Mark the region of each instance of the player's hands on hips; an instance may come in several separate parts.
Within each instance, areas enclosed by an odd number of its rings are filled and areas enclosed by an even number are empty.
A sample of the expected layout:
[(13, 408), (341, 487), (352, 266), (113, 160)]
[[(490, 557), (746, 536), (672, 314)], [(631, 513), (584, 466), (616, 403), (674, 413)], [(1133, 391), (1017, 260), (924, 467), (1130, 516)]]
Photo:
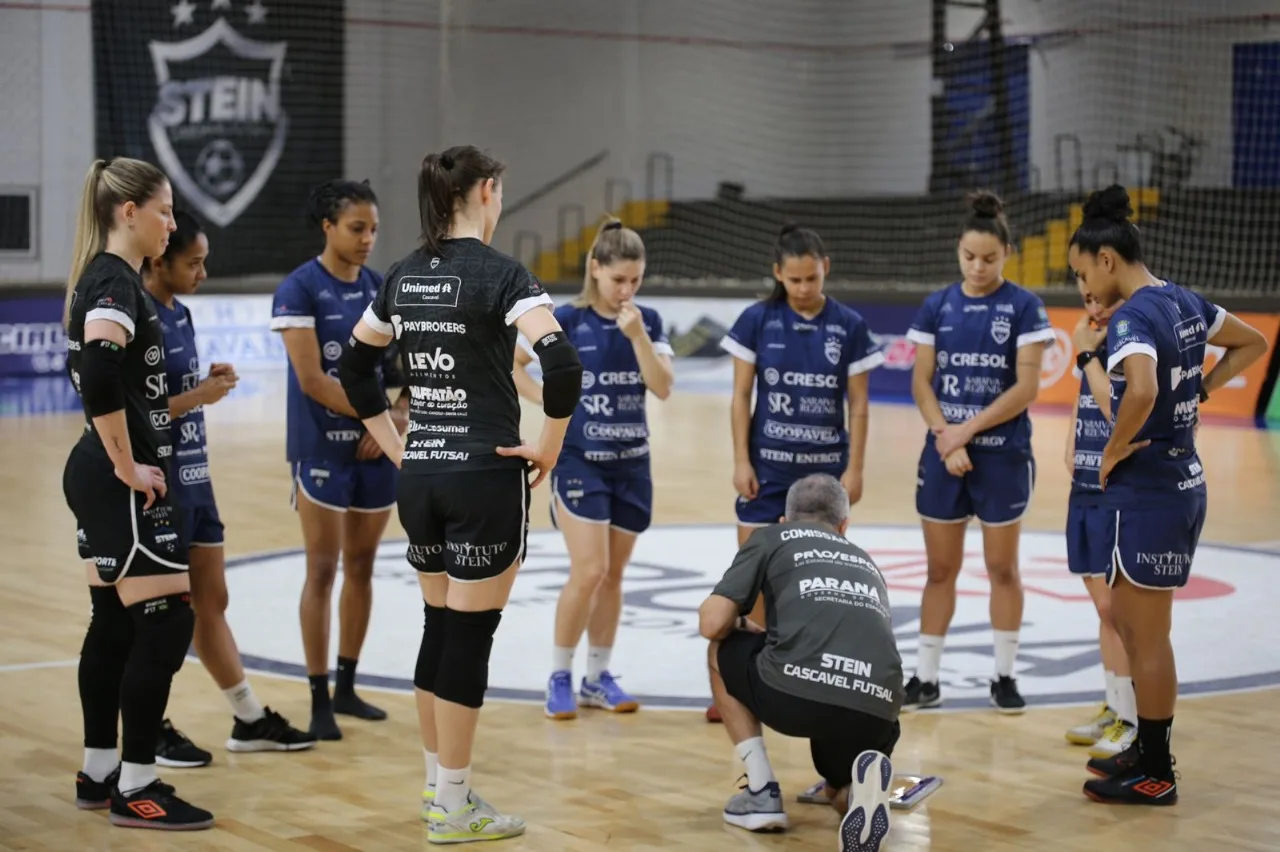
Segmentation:
[(956, 451), (964, 447), (973, 437), (972, 431), (967, 422), (960, 424), (950, 424), (940, 429), (936, 428), (932, 430), (935, 436), (935, 447), (940, 457), (945, 460)]
[(357, 460), (364, 461), (373, 460), (384, 454), (383, 451), (372, 433), (366, 432), (358, 443), (356, 451), (356, 456)]
[(753, 500), (758, 496), (759, 484), (752, 466), (749, 462), (740, 462), (735, 464), (733, 478), (734, 487), (739, 496), (748, 500)]
[(1094, 327), (1088, 315), (1081, 316), (1073, 332), (1072, 339), (1076, 352), (1093, 352), (1101, 345), (1106, 335), (1106, 327), (1099, 329)]
[(115, 468), (115, 475), (133, 490), (141, 492), (146, 495), (144, 509), (150, 508), (157, 496), (163, 498), (167, 492), (167, 487), (164, 472), (157, 467), (134, 462), (126, 472)]
[(848, 495), (850, 505), (856, 504), (861, 499), (863, 488), (863, 481), (862, 472), (852, 468), (848, 468), (842, 475), (840, 479), (841, 484)]
[(639, 309), (633, 302), (627, 301), (621, 304), (616, 321), (618, 329), (629, 340), (635, 341), (646, 333), (643, 322), (643, 318)]
[(1127, 458), (1137, 451), (1149, 445), (1151, 441), (1145, 440), (1114, 448), (1109, 442), (1104, 449), (1099, 472), (1099, 481), (1101, 489), (1105, 490), (1110, 474), (1119, 463)]
[(973, 470), (973, 466), (966, 450), (962, 447), (954, 451), (944, 459), (944, 464), (947, 470), (951, 475), (959, 477)]
[(558, 459), (558, 451), (555, 457), (546, 458), (539, 447), (522, 442), (518, 447), (497, 447), (496, 452), (499, 456), (524, 458), (528, 463), (528, 469), (536, 472), (536, 476), (530, 484), (530, 489), (535, 488), (543, 481)]

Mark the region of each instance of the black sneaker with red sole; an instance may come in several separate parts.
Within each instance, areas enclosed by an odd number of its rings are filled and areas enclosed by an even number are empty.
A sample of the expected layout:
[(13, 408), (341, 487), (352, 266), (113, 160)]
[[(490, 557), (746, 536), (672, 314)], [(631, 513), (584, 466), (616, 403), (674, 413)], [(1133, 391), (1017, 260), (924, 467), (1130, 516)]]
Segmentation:
[(1128, 772), (1110, 777), (1087, 781), (1083, 786), (1083, 794), (1093, 801), (1105, 804), (1144, 805), (1153, 806), (1171, 806), (1176, 804), (1178, 799), (1176, 775), (1171, 767), (1167, 773), (1150, 774), (1138, 766), (1132, 766)]
[(119, 765), (101, 782), (97, 782), (83, 772), (78, 772), (76, 779), (76, 796), (75, 803), (77, 808), (85, 810), (99, 810), (109, 808), (111, 803), (112, 791), (118, 782), (120, 774), (120, 766)]
[(157, 780), (125, 797), (118, 788), (112, 790), (109, 819), (114, 826), (173, 831), (191, 831), (211, 828), (215, 822), (213, 814), (197, 807), (176, 796), (174, 787)]
[(1127, 748), (1112, 757), (1104, 758), (1095, 758), (1088, 760), (1086, 767), (1089, 772), (1101, 778), (1110, 778), (1127, 774), (1137, 766), (1139, 761), (1139, 754), (1138, 745), (1136, 741)]

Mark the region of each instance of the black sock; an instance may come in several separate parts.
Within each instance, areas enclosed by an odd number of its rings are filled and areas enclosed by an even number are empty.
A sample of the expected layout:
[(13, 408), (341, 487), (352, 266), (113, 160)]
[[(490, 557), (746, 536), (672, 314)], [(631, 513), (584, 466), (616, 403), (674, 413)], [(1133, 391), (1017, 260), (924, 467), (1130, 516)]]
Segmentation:
[(117, 746), (121, 684), (134, 637), (134, 626), (114, 587), (90, 587), (92, 614), (82, 648), (78, 674), (78, 681), (84, 728), (84, 747), (98, 749), (113, 749)]
[(321, 710), (328, 710), (331, 705), (328, 678), (328, 673), (308, 676), (311, 694), (312, 715)]
[(1172, 762), (1170, 752), (1171, 731), (1173, 718), (1155, 720), (1139, 717), (1138, 722), (1137, 741), (1139, 749), (1139, 765), (1148, 775), (1164, 777), (1172, 771)]
[(354, 695), (354, 688), (357, 659), (338, 656), (337, 662), (335, 694)]
[(173, 676), (180, 669), (191, 643), (194, 627), (194, 614), (189, 605), (189, 593), (179, 593), (140, 602), (127, 608), (134, 625), (134, 640), (121, 684), (120, 705), (122, 724), (122, 761), (145, 765), (153, 764)]

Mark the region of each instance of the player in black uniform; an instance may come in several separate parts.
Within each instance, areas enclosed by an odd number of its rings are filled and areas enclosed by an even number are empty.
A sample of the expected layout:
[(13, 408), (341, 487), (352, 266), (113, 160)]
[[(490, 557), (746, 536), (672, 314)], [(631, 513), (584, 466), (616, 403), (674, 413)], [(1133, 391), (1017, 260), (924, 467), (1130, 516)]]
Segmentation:
[[(423, 246), (393, 265), (339, 360), (339, 378), (348, 399), (385, 454), (401, 468), (397, 497), (399, 517), (409, 539), (408, 559), (418, 572), (425, 604), (424, 632), (414, 676), (427, 770), (423, 815), (429, 825), (428, 839), (436, 844), (495, 839), (523, 834), (524, 821), (498, 812), (470, 791), (470, 762), (476, 724), (488, 680), (488, 661), (494, 636), (525, 550), (530, 492), (557, 462), (568, 425), (581, 393), (582, 364), (552, 313), (552, 302), (538, 281), (515, 260), (488, 247), (501, 212), (503, 166), (476, 148), (465, 145), (425, 157), (418, 181)], [(520, 406), (511, 370), (518, 331), (531, 341), (542, 366), (544, 423), (538, 444), (524, 444), (520, 437)], [(393, 339), (404, 357), (410, 398), (410, 422), (405, 446), (394, 426), (374, 371)]]
[[(145, 258), (163, 256), (174, 225), (171, 187), (161, 170), (142, 161), (118, 158), (94, 161), (87, 176), (80, 205), (65, 316), (69, 375), (83, 402), (87, 425), (65, 466), (63, 483), (66, 500), (77, 521), (80, 556), (93, 566), (87, 573), (93, 612), (80, 657), (79, 686), (84, 722), (85, 767), (77, 776), (77, 807), (110, 810), (110, 822), (120, 826), (180, 830), (209, 828), (214, 816), (183, 801), (155, 775), (155, 751), (173, 675), (180, 669), (194, 634), (186, 549), (181, 532), (182, 517), (169, 498), (166, 480), (172, 450), (163, 335), (157, 313), (144, 291), (139, 271)], [(122, 763), (116, 764), (117, 714), (123, 723)]]

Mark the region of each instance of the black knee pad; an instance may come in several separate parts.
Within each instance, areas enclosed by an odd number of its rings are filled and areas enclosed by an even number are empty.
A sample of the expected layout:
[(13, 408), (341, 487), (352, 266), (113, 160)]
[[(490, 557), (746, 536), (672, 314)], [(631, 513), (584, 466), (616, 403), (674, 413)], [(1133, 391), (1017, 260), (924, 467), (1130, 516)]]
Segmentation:
[(133, 663), (157, 667), (171, 675), (179, 671), (191, 646), (195, 620), (189, 593), (183, 592), (143, 601), (127, 607), (135, 625), (135, 640), (131, 657)]
[(446, 609), (444, 621), (445, 642), (436, 678), (435, 693), (439, 698), (472, 708), (481, 708), (488, 684), (488, 666), (494, 635), (502, 617), (502, 610), (490, 610), (478, 612), (468, 612)]
[(414, 676), (414, 684), (416, 688), (428, 692), (434, 692), (444, 646), (446, 608), (424, 604), (424, 628)]
[(134, 639), (134, 624), (114, 587), (90, 587), (92, 614), (82, 647), (77, 676), (84, 726), (84, 745), (89, 748), (116, 748), (121, 684)]

